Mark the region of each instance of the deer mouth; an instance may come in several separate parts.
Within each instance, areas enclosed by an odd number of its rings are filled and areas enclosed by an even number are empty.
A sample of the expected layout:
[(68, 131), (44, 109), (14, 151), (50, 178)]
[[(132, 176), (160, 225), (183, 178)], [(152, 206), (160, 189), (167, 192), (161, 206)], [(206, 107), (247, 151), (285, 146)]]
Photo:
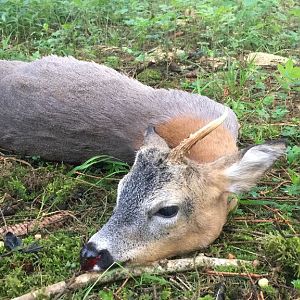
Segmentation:
[(108, 268), (114, 264), (114, 260), (109, 251), (105, 249), (103, 250), (97, 251), (93, 243), (88, 244), (83, 247), (80, 254), (80, 258), (81, 270), (84, 271), (100, 271), (104, 270)]
[[(100, 264), (101, 259), (101, 255), (98, 256), (90, 258), (82, 259), (81, 262), (81, 270), (83, 271), (97, 271), (98, 267)], [(95, 270), (94, 269), (95, 267)]]

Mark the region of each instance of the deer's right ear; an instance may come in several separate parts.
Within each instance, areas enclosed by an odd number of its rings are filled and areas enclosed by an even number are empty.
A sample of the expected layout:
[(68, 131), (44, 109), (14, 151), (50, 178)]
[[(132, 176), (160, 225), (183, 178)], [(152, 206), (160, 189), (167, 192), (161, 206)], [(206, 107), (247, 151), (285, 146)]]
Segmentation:
[(256, 184), (257, 181), (263, 176), (264, 172), (268, 170), (277, 159), (284, 154), (286, 147), (285, 143), (281, 141), (267, 143), (251, 147), (247, 150), (243, 150), (237, 155), (237, 159), (233, 162), (226, 166), (224, 174), (227, 180), (228, 184), (227, 191), (233, 193), (238, 193), (242, 192), (247, 191)]
[(154, 127), (153, 126), (149, 126), (146, 130), (144, 134), (144, 142), (143, 146), (148, 147), (153, 147), (162, 149), (167, 150), (169, 150), (169, 148), (165, 140), (157, 134)]

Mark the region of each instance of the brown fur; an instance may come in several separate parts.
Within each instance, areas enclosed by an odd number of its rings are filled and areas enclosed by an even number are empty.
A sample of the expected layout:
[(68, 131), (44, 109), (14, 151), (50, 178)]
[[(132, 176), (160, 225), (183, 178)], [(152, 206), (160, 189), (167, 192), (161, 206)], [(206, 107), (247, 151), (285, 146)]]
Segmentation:
[[(188, 157), (191, 159), (201, 163), (211, 162), (223, 156), (231, 154), (237, 151), (236, 142), (229, 130), (221, 126), (220, 126), (206, 137), (200, 141), (192, 148)], [(159, 135), (166, 140), (171, 149), (172, 148), (176, 147), (180, 142), (186, 138), (192, 133), (196, 132), (200, 128), (207, 124), (209, 122), (207, 121), (190, 117), (178, 117), (172, 119), (169, 121), (160, 125), (156, 126), (156, 130)]]

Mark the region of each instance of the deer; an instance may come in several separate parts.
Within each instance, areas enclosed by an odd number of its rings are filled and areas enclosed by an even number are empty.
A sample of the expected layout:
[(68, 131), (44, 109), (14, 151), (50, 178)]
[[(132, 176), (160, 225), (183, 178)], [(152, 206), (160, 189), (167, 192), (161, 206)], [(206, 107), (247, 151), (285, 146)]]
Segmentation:
[(239, 125), (236, 115), (229, 107), (203, 96), (173, 89), (155, 89), (103, 65), (78, 60), (72, 57), (49, 56), (31, 62), (9, 61), (0, 60), (0, 148), (24, 155), (38, 155), (47, 160), (75, 164), (99, 154), (105, 154), (132, 164), (130, 171), (119, 181), (115, 208), (108, 222), (85, 243), (80, 252), (80, 258), (83, 268), (93, 271), (105, 270), (117, 262), (128, 262), (134, 264), (147, 264), (167, 258), (205, 248), (218, 238), (235, 201), (230, 201), (230, 195), (249, 191), (280, 156), (284, 154), (286, 147), (284, 141), (278, 140), (264, 143), (239, 150), (237, 144)]

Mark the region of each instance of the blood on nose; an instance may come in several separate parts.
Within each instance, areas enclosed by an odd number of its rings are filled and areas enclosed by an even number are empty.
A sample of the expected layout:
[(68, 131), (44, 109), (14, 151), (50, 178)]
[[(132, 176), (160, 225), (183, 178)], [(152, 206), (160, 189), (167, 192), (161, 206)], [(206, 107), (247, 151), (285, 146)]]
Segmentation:
[(81, 269), (85, 271), (89, 271), (92, 270), (96, 265), (100, 270), (104, 270), (106, 269), (112, 265), (114, 261), (111, 255), (108, 250), (104, 249), (98, 251), (94, 243), (86, 243), (88, 244), (84, 245), (81, 251), (80, 256)]

